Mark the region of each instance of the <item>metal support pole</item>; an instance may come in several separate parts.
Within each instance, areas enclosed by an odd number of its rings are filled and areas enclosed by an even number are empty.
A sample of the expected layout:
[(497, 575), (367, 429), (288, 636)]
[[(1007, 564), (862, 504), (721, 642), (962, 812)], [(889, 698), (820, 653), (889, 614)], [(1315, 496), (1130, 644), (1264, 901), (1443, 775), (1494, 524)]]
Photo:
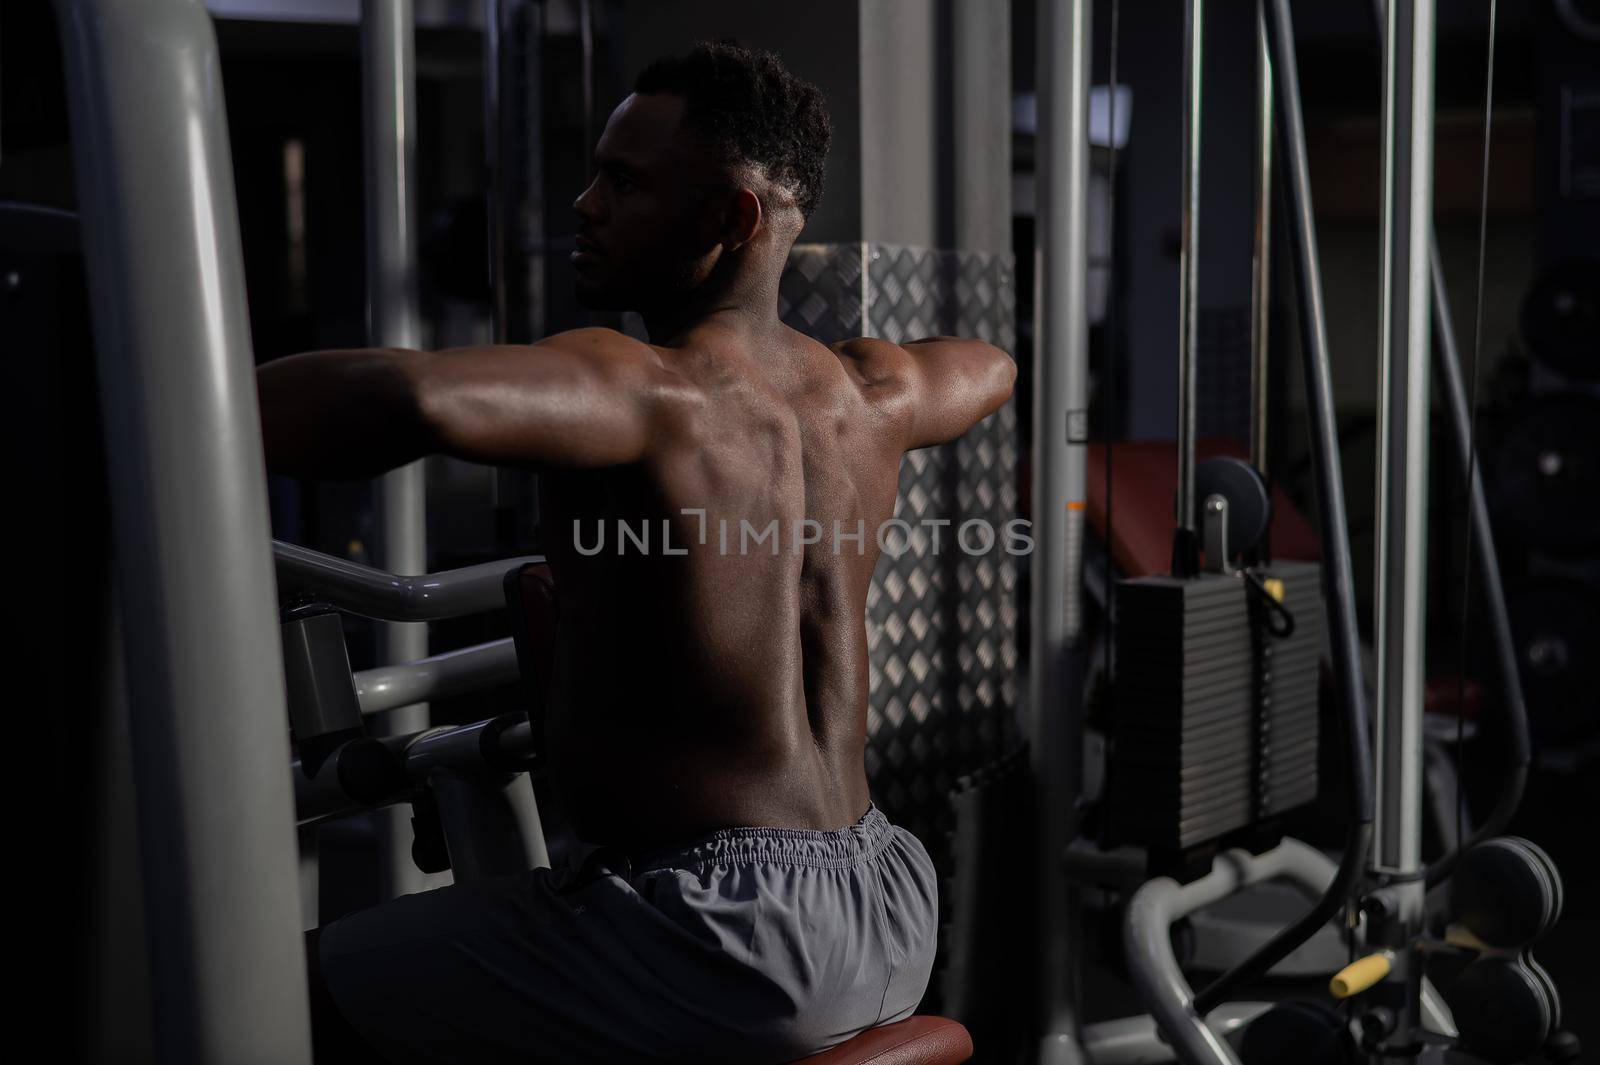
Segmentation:
[(1265, 476), (1269, 473), (1267, 450), (1269, 405), (1268, 373), (1269, 369), (1270, 270), (1273, 154), (1273, 71), (1264, 8), (1266, 0), (1256, 0), (1257, 68), (1255, 228), (1252, 269), (1250, 462)]
[[(1436, 234), (1430, 234), (1428, 252), (1432, 281), (1431, 322), (1435, 371), (1439, 374), (1440, 393), (1464, 477), (1471, 473), (1468, 489), (1473, 557), (1492, 628), (1506, 717), (1505, 752), (1508, 765), (1507, 780), (1490, 814), (1470, 837), (1429, 865), (1426, 883), (1430, 889), (1448, 875), (1466, 848), (1504, 831), (1522, 800), (1531, 759), (1527, 714), (1514, 641), (1509, 624), (1498, 561), (1479, 464), (1473, 457), (1472, 418), (1461, 368), (1463, 364), (1456, 341)], [(1386, 35), (1386, 0), (1373, 0), (1373, 10), (1380, 43)]]
[(1393, 0), (1389, 6), (1384, 65), (1385, 134), (1379, 400), (1380, 433), (1377, 601), (1378, 787), (1377, 862), (1401, 874), (1414, 870), (1420, 860), (1420, 793), (1426, 510), (1428, 463), (1430, 265), (1427, 254), (1431, 215), (1433, 27), (1433, 0)]
[(1038, 548), (1033, 556), (1029, 705), (1032, 768), (1036, 791), (1039, 950), (1036, 954), (1041, 1063), (1075, 1063), (1083, 1061), (1077, 1015), (1077, 891), (1063, 870), (1066, 847), (1077, 834), (1076, 806), (1081, 782), (1081, 626), (1083, 505), (1086, 489), (1088, 328), (1087, 300), (1090, 36), (1091, 0), (1041, 0), (1038, 10), (1038, 226), (1034, 422), (1035, 457), (1033, 494)]
[(1194, 491), (1195, 433), (1197, 393), (1199, 236), (1203, 10), (1202, 0), (1186, 0), (1184, 30), (1184, 134), (1182, 144), (1182, 234), (1181, 238), (1177, 440), (1178, 470), (1176, 529), (1173, 546), (1172, 573), (1180, 577), (1197, 574), (1199, 552)]
[[(1422, 749), (1428, 465), (1430, 266), (1427, 247), (1431, 230), (1432, 184), (1434, 0), (1391, 0), (1387, 13), (1384, 62), (1384, 164), (1379, 403), (1379, 443), (1376, 601), (1378, 802), (1375, 844), (1377, 866), (1401, 879), (1391, 890), (1395, 913), (1374, 932), (1384, 946), (1404, 947), (1423, 919), (1424, 883), (1413, 875), (1421, 871)], [(1396, 994), (1402, 1033), (1414, 1022), (1414, 994)], [(1390, 982), (1409, 987), (1418, 975), (1399, 963)]]
[(1509, 765), (1507, 781), (1491, 813), (1471, 836), (1429, 868), (1428, 879), (1430, 887), (1447, 875), (1466, 846), (1503, 832), (1520, 804), (1531, 759), (1527, 712), (1514, 640), (1510, 627), (1494, 538), (1482, 478), (1481, 461), (1474, 461), (1470, 409), (1461, 369), (1462, 364), (1453, 329), (1439, 250), (1434, 236), (1428, 250), (1432, 279), (1432, 315), (1434, 364), (1463, 476), (1469, 472), (1469, 519), (1472, 525), (1473, 558), (1468, 562), (1477, 566), (1479, 591), (1485, 603), (1492, 630), (1506, 716), (1505, 749)]
[[(375, 347), (418, 348), (421, 343), (416, 276), (414, 32), (411, 0), (362, 0), (363, 119), (365, 170), (369, 343)], [(420, 460), (382, 476), (379, 486), (381, 563), (386, 570), (405, 575), (426, 573), (425, 467)], [(380, 898), (386, 899), (423, 889), (427, 880), (411, 859), (409, 812), (401, 808), (376, 813)], [(428, 654), (428, 630), (425, 624), (388, 623), (382, 626), (383, 662), (394, 664), (421, 658)], [(426, 703), (391, 710), (373, 722), (374, 735), (408, 734), (427, 728), (429, 717)]]
[(93, 317), (131, 725), (157, 1061), (181, 1065), (309, 1065), (311, 1057), (284, 690), (269, 539), (265, 475), (222, 81), (211, 17), (200, 0), (57, 0)]

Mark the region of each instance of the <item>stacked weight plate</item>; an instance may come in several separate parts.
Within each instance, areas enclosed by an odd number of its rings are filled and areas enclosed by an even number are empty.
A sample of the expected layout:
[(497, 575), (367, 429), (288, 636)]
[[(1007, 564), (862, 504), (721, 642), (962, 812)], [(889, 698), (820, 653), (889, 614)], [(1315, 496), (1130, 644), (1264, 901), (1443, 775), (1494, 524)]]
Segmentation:
[(1206, 574), (1194, 579), (1148, 577), (1118, 582), (1117, 605), (1111, 820), (1114, 834), (1122, 841), (1175, 851), (1211, 840), (1251, 823), (1255, 814), (1256, 773), (1254, 648), (1246, 585), (1238, 577)]
[(1277, 562), (1259, 575), (1266, 581), (1280, 581), (1283, 604), (1293, 616), (1296, 625), (1291, 636), (1281, 640), (1263, 632), (1261, 643), (1266, 652), (1259, 665), (1262, 670), (1262, 702), (1257, 709), (1259, 728), (1259, 814), (1266, 818), (1315, 800), (1318, 784), (1318, 699), (1323, 620), (1320, 566), (1310, 562)]

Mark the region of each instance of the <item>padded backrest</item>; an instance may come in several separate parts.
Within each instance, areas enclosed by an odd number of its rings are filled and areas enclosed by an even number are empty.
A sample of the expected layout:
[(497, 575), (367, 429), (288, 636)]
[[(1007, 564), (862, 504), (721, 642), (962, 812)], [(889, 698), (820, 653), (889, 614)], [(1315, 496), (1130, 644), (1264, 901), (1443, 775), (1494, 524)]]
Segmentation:
[(504, 580), (504, 589), (529, 717), (536, 743), (542, 747), (544, 710), (553, 667), (555, 638), (559, 609), (553, 578), (548, 565), (534, 562), (508, 572)]

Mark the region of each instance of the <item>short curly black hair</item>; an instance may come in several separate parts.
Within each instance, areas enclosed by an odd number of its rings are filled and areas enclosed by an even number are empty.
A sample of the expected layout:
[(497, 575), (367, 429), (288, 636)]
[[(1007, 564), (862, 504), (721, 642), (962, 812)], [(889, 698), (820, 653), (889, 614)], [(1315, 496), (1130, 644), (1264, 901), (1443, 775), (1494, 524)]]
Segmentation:
[(831, 138), (831, 123), (820, 89), (790, 73), (774, 53), (743, 48), (733, 41), (701, 41), (687, 55), (658, 58), (639, 75), (633, 89), (638, 94), (676, 94), (685, 98), (684, 126), (703, 139), (725, 165), (760, 164), (770, 179), (793, 190), (801, 214), (808, 219), (822, 196), (825, 162)]

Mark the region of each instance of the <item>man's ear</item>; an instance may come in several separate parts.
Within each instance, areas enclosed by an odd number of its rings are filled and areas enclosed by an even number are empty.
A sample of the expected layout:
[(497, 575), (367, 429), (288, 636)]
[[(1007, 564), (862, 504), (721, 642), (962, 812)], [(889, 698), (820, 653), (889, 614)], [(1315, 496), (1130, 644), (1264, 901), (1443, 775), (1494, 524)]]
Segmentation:
[(759, 197), (748, 188), (740, 188), (728, 199), (723, 221), (723, 231), (720, 235), (720, 241), (728, 251), (732, 251), (753, 239), (762, 222), (763, 210)]

